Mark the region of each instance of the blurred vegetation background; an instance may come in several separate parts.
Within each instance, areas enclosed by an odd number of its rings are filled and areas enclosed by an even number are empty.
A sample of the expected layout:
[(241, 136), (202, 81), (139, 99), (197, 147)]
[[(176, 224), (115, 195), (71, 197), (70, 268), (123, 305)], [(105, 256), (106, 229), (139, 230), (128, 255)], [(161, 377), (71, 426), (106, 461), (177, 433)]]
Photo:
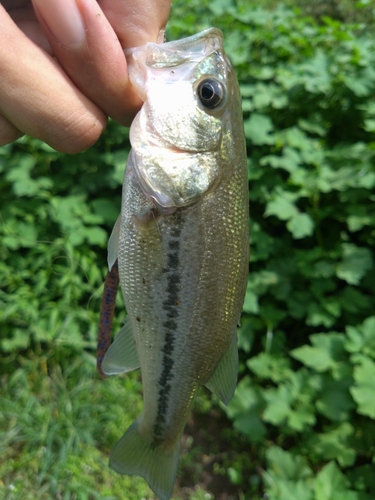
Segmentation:
[[(221, 28), (241, 85), (247, 145), (251, 216), (251, 248), (250, 271), (239, 342), (241, 362), (238, 389), (228, 409), (203, 390), (198, 396), (184, 436), (180, 469), (173, 499), (268, 500), (373, 500), (375, 496), (375, 279), (374, 256), (375, 224), (375, 41), (374, 34), (375, 6), (373, 0), (285, 0), (282, 5), (270, 0), (174, 0), (167, 35), (170, 40), (186, 36), (212, 25)], [(8, 500), (137, 500), (154, 498), (143, 479), (118, 476), (106, 466), (111, 448), (142, 409), (141, 384), (138, 373), (100, 381), (95, 368), (96, 335), (102, 285), (106, 272), (106, 241), (119, 211), (123, 173), (129, 147), (127, 131), (112, 122), (97, 144), (85, 153), (68, 157), (27, 136), (0, 150), (0, 498)], [(126, 313), (119, 293), (115, 331)]]

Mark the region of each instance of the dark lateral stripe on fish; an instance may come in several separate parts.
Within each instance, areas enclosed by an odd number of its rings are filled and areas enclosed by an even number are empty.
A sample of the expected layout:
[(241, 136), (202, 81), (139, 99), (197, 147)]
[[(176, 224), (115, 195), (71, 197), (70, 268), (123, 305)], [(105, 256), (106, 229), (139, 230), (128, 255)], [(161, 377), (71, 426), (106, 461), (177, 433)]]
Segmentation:
[(107, 274), (104, 285), (104, 290), (101, 304), (98, 336), (97, 355), (97, 369), (101, 378), (105, 379), (106, 377), (102, 369), (102, 363), (105, 354), (111, 343), (112, 324), (113, 320), (117, 293), (119, 282), (118, 261), (116, 260), (111, 270)]
[[(165, 416), (167, 412), (169, 403), (169, 395), (171, 388), (170, 382), (173, 378), (173, 371), (174, 361), (172, 357), (175, 347), (176, 333), (178, 328), (178, 324), (175, 320), (179, 314), (180, 286), (181, 278), (177, 271), (179, 264), (179, 254), (180, 244), (179, 237), (181, 233), (181, 229), (177, 227), (173, 227), (170, 232), (171, 239), (168, 244), (167, 262), (164, 271), (167, 274), (166, 299), (163, 303), (163, 308), (166, 312), (168, 318), (163, 324), (165, 331), (163, 349), (162, 372), (158, 382), (159, 387), (157, 413), (154, 426), (154, 445), (156, 446), (159, 440), (162, 440), (166, 421)], [(175, 216), (177, 225), (182, 223), (180, 214), (176, 213)]]

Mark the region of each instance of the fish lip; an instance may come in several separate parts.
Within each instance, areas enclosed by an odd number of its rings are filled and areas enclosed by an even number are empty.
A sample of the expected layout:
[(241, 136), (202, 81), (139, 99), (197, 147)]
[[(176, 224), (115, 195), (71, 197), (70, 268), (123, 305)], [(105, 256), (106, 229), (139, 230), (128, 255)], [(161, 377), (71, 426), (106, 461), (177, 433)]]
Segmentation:
[(202, 57), (206, 57), (216, 51), (223, 50), (223, 32), (217, 28), (208, 28), (208, 29), (181, 40), (176, 40), (162, 44), (146, 43), (146, 63), (148, 66), (161, 68), (174, 67), (184, 63), (187, 61), (192, 62), (198, 62), (202, 60)]
[(200, 32), (184, 38), (179, 40), (171, 40), (173, 41), (163, 43), (163, 47), (173, 47), (178, 46), (182, 47), (191, 45), (193, 42), (194, 44), (198, 41), (202, 39), (219, 38), (222, 42), (224, 38), (223, 33), (219, 28), (214, 27), (210, 27)]
[[(138, 59), (137, 53), (146, 51), (147, 55), (146, 60), (147, 64), (152, 66), (162, 64), (162, 67), (169, 67), (151, 57), (154, 51), (158, 55), (162, 55), (166, 53), (169, 55), (178, 54), (178, 59), (172, 59), (170, 63), (171, 67), (184, 63), (187, 60), (192, 60), (193, 54), (200, 54), (199, 61), (203, 55), (208, 55), (216, 50), (222, 50), (224, 37), (221, 30), (217, 28), (212, 27), (180, 40), (174, 40), (162, 43), (149, 42), (144, 45), (125, 49), (124, 52), (126, 57)], [(201, 50), (187, 50), (190, 48), (194, 48), (194, 46), (197, 48), (201, 47)], [(198, 44), (204, 40), (204, 44)], [(186, 55), (182, 56), (184, 52)]]

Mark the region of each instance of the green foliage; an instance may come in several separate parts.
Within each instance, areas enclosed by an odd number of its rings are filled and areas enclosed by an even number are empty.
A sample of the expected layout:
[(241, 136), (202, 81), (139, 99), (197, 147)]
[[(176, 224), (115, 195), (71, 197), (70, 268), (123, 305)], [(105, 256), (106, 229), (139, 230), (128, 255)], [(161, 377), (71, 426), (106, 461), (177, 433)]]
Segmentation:
[(331, 461), (320, 470), (316, 476), (315, 481), (312, 481), (313, 473), (302, 456), (294, 455), (284, 451), (278, 447), (270, 447), (267, 452), (267, 459), (270, 469), (265, 479), (269, 487), (270, 498), (276, 498), (282, 500), (287, 500), (291, 498), (298, 500), (359, 500), (364, 497), (359, 494), (355, 491), (348, 488), (348, 482), (335, 462)]
[[(251, 265), (240, 332), (240, 379), (235, 396), (226, 411), (236, 431), (233, 447), (246, 447), (220, 469), (245, 496), (268, 495), (269, 500), (372, 500), (375, 496), (375, 318), (374, 314), (375, 274), (375, 140), (375, 38), (360, 24), (373, 8), (369, 2), (326, 2), (317, 22), (282, 6), (268, 12), (246, 0), (182, 0), (174, 2), (168, 38), (179, 38), (215, 24), (226, 34), (226, 49), (235, 65), (242, 92), (248, 158), (251, 213)], [(42, 360), (46, 352), (74, 361), (94, 350), (101, 286), (106, 270), (106, 240), (119, 211), (122, 176), (129, 147), (124, 130), (112, 123), (97, 145), (81, 155), (65, 156), (28, 137), (0, 150), (0, 349), (3, 354), (3, 397), (0, 401), (0, 423), (5, 429), (0, 446), (4, 460), (0, 462), (1, 482), (8, 488), (9, 498), (32, 498), (21, 484), (33, 484), (37, 498), (121, 498), (121, 485), (131, 488), (126, 481), (118, 484), (103, 465), (100, 453), (106, 455), (118, 436), (121, 416), (134, 413), (136, 380), (132, 378), (125, 395), (117, 384), (106, 391), (92, 381), (84, 386), (74, 374), (75, 388), (65, 380), (72, 373), (65, 369), (37, 378), (25, 361), (24, 353)], [(128, 498), (140, 498), (143, 494), (143, 483), (135, 483)], [(354, 27), (339, 22), (340, 17), (360, 21)], [(205, 490), (196, 490), (191, 498), (208, 498)], [(117, 316), (121, 320), (123, 307), (119, 296)], [(120, 393), (126, 408), (118, 408)], [(317, 0), (302, 8), (319, 6)], [(320, 16), (334, 13), (336, 19)], [(73, 394), (81, 401), (74, 405)], [(100, 399), (105, 408), (95, 406)], [(83, 397), (86, 390), (91, 403)], [(333, 12), (334, 4), (342, 10)]]
[(54, 152), (51, 148), (32, 139), (24, 138), (15, 143), (0, 149), (0, 185), (2, 192), (0, 203), (0, 327), (0, 348), (7, 353), (45, 343), (59, 343), (82, 348), (95, 346), (96, 326), (101, 295), (96, 292), (102, 285), (105, 274), (105, 250), (109, 232), (119, 212), (122, 178), (126, 155), (129, 147), (125, 132), (111, 123), (109, 129), (94, 149), (79, 155), (67, 156)]

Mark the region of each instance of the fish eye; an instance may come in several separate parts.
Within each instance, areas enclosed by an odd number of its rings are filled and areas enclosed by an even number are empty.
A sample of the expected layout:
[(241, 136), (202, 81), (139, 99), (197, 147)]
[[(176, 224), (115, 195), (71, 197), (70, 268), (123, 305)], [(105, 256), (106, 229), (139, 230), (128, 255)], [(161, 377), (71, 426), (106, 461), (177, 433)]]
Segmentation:
[(197, 89), (198, 98), (204, 107), (209, 109), (213, 109), (219, 106), (222, 102), (224, 98), (225, 92), (224, 87), (221, 82), (212, 78), (208, 78), (201, 81), (198, 86)]

